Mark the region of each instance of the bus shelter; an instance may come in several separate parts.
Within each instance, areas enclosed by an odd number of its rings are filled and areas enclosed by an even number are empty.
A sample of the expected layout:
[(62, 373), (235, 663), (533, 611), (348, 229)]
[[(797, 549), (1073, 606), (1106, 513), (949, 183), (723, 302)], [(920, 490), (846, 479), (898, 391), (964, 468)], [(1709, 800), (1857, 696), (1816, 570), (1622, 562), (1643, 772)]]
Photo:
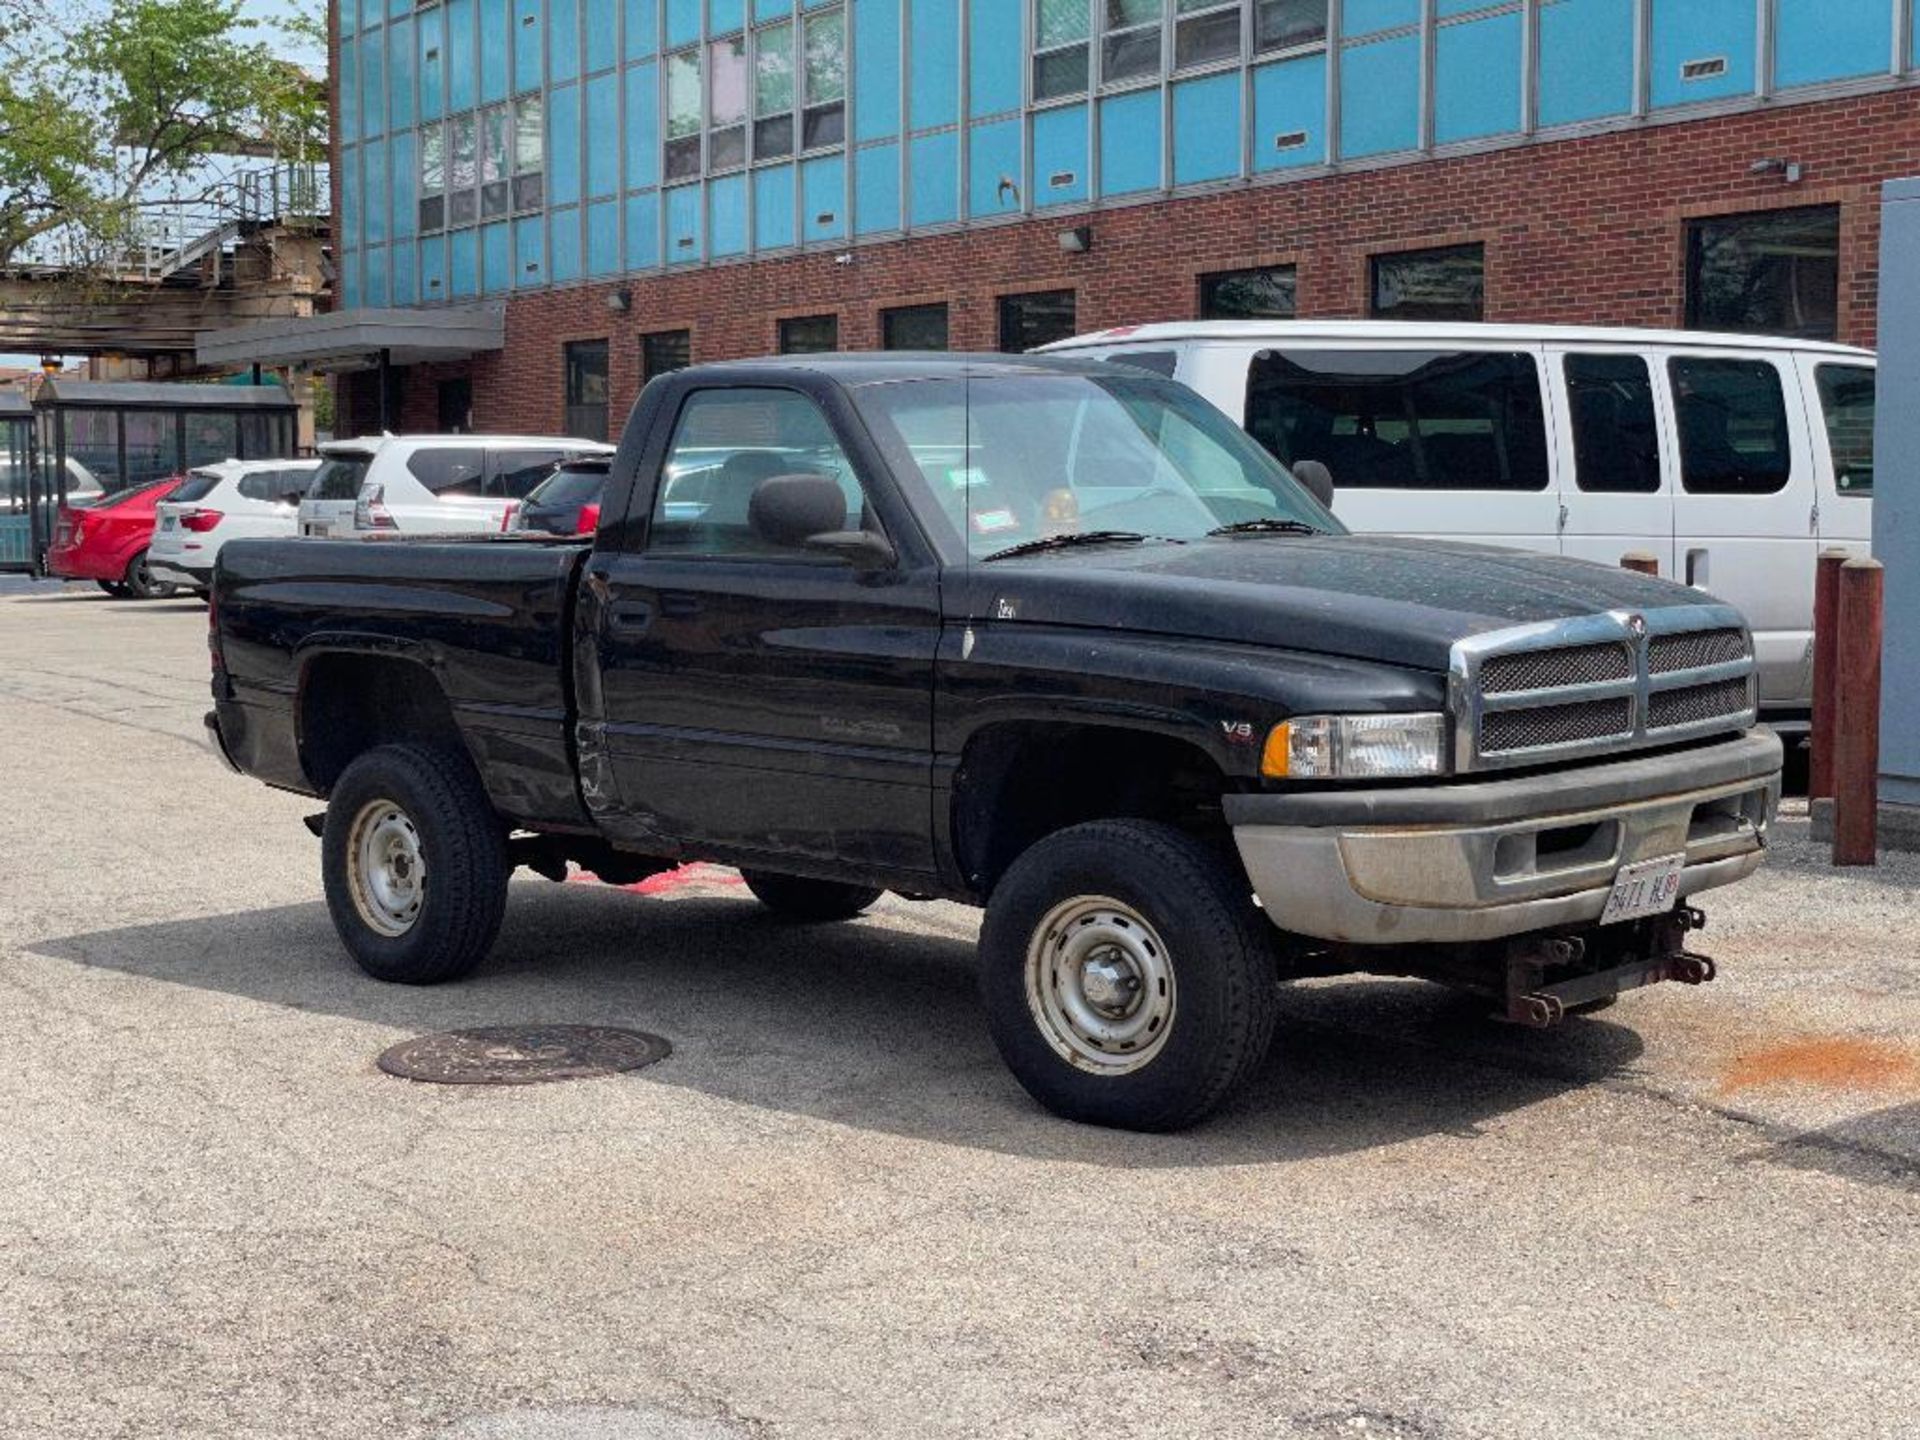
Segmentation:
[(0, 389), (0, 572), (30, 570), (36, 553), (33, 543), (32, 497), (34, 469), (34, 413), (25, 395), (13, 389)]

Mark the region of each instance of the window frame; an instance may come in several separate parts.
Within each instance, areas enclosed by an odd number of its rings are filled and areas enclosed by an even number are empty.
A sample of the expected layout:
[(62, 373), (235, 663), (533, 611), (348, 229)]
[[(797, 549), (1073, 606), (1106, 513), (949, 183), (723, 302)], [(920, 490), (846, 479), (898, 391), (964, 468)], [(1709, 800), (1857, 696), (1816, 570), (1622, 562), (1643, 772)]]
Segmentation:
[[(1787, 205), (1715, 215), (1689, 217), (1685, 221), (1682, 282), (1684, 327), (1690, 330), (1738, 334), (1756, 334), (1826, 342), (1838, 340), (1843, 315), (1845, 278), (1840, 266), (1844, 223), (1842, 208), (1837, 202), (1827, 204)], [(1823, 328), (1790, 328), (1767, 324), (1752, 324), (1708, 316), (1702, 279), (1711, 230), (1719, 229), (1729, 233), (1723, 239), (1736, 247), (1743, 243), (1737, 233), (1745, 225), (1755, 225), (1789, 216), (1831, 218), (1834, 280), (1830, 304), (1831, 324)]]
[[(995, 297), (996, 334), (995, 343), (1000, 353), (1018, 354), (1027, 353), (1035, 347), (1029, 345), (1017, 348), (1008, 345), (1008, 317), (1012, 309), (1024, 302), (1067, 296), (1072, 311), (1068, 332), (1069, 336), (1078, 332), (1078, 292), (1076, 287), (1056, 287), (1047, 289), (1004, 293)], [(1055, 343), (1050, 340), (1041, 340), (1040, 344)]]
[[(640, 333), (638, 340), (638, 356), (642, 388), (655, 379), (690, 367), (692, 363), (692, 332), (689, 326)], [(667, 339), (678, 336), (684, 348), (685, 359), (679, 364), (656, 369), (651, 362), (650, 344), (655, 341)]]
[[(805, 314), (776, 317), (776, 352), (781, 355), (796, 355), (838, 353), (840, 349), (839, 317), (838, 312), (810, 312)], [(789, 328), (822, 321), (830, 323), (833, 331), (833, 344), (825, 349), (814, 347), (799, 349), (789, 348)]]
[[(611, 420), (611, 338), (588, 336), (562, 342), (563, 389), (562, 404), (562, 434), (567, 437), (604, 443), (609, 439)], [(598, 401), (576, 399), (576, 380), (590, 380), (593, 376), (582, 366), (582, 361), (597, 348), (598, 355), (598, 377), (603, 394)], [(598, 410), (598, 434), (585, 434), (575, 428), (574, 417), (577, 411)]]
[[(1369, 318), (1435, 323), (1484, 323), (1487, 317), (1488, 303), (1487, 247), (1484, 241), (1474, 240), (1449, 244), (1379, 251), (1368, 254), (1367, 310)], [(1433, 309), (1406, 311), (1404, 302), (1392, 307), (1383, 307), (1380, 298), (1383, 265), (1416, 259), (1434, 259), (1470, 253), (1476, 255), (1479, 262), (1479, 287), (1476, 313), (1435, 313)]]
[[(1094, 3), (1104, 4), (1104, 0), (1083, 0), (1084, 27), (1076, 36), (1042, 44), (1041, 12), (1046, 0), (1030, 0), (1029, 21), (1032, 44), (1027, 60), (1025, 77), (1029, 100), (1028, 109), (1037, 108), (1087, 95), (1096, 86), (1094, 50), (1096, 34), (1093, 10)], [(1077, 85), (1044, 90), (1041, 83), (1042, 62), (1069, 55), (1076, 51), (1080, 52), (1080, 79)]]
[[(1299, 264), (1290, 261), (1270, 264), (1254, 265), (1201, 273), (1196, 276), (1196, 313), (1199, 320), (1227, 319), (1236, 320), (1293, 319), (1298, 317)], [(1251, 311), (1222, 312), (1212, 303), (1214, 291), (1226, 283), (1256, 277), (1269, 277), (1287, 275), (1292, 301), (1290, 309), (1284, 314), (1255, 313)]]
[[(544, 98), (540, 92), (526, 92), (504, 100), (450, 114), (414, 127), (416, 137), (414, 171), (416, 233), (428, 237), (543, 211), (547, 149)], [(463, 130), (472, 135), (471, 180), (465, 185), (454, 184), (455, 136)], [(498, 120), (504, 146), (496, 176), (489, 180), (486, 135), (490, 120)], [(497, 188), (500, 199), (494, 208), (488, 208), (487, 191)], [(530, 134), (537, 153), (530, 158), (521, 144)], [(440, 182), (430, 185), (429, 176), (437, 165)]]
[(880, 347), (883, 351), (912, 350), (923, 350), (927, 347), (896, 346), (892, 342), (891, 328), (896, 319), (928, 316), (935, 311), (939, 312), (944, 342), (940, 349), (944, 351), (951, 349), (951, 306), (946, 300), (897, 305), (883, 308), (879, 313)]

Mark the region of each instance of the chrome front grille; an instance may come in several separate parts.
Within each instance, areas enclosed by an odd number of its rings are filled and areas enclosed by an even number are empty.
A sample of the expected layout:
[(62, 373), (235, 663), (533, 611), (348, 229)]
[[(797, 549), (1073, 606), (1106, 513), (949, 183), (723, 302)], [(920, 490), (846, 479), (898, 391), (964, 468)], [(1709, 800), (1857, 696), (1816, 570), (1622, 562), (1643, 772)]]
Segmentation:
[(1457, 771), (1483, 770), (1598, 755), (1744, 729), (1755, 720), (1755, 669), (1750, 639), (1738, 611), (1709, 604), (1648, 612), (1614, 612), (1481, 635), (1455, 645), (1451, 681)]

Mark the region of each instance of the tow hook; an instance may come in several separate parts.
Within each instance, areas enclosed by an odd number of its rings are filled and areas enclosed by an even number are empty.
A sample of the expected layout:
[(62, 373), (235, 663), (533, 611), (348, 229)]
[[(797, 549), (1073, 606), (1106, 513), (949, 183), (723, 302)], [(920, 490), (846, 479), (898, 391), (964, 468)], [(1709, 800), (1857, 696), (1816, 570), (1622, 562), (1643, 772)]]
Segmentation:
[(1706, 915), (1696, 907), (1683, 906), (1649, 925), (1650, 954), (1641, 959), (1546, 984), (1546, 974), (1578, 968), (1586, 959), (1587, 943), (1578, 936), (1530, 937), (1514, 941), (1507, 954), (1504, 1020), (1530, 1028), (1547, 1029), (1560, 1024), (1571, 1009), (1630, 990), (1669, 981), (1692, 985), (1710, 983), (1717, 974), (1714, 960), (1686, 948), (1686, 937), (1706, 927)]

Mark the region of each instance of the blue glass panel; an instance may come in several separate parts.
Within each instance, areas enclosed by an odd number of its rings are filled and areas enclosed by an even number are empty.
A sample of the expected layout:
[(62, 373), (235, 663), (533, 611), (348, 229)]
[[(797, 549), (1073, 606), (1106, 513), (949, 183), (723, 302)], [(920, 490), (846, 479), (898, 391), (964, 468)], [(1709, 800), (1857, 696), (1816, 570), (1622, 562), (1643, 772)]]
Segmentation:
[(754, 245), (758, 251), (790, 247), (795, 243), (795, 168), (790, 164), (755, 171), (753, 175)]
[(1032, 144), (1033, 164), (1032, 203), (1035, 208), (1062, 203), (1084, 201), (1088, 195), (1088, 109), (1082, 104), (1036, 113), (1032, 120)]
[(1885, 0), (1780, 0), (1776, 25), (1776, 83), (1785, 87), (1887, 72), (1892, 64), (1892, 32)]
[(1434, 139), (1441, 144), (1516, 131), (1521, 127), (1522, 17), (1516, 12), (1438, 28), (1435, 35), (1435, 64)]
[(377, 246), (362, 253), (362, 289), (359, 302), (369, 307), (384, 308), (390, 303), (388, 290), (387, 249), (383, 246)]
[(1237, 72), (1176, 84), (1173, 89), (1173, 148), (1174, 184), (1183, 185), (1235, 176), (1240, 172), (1240, 125), (1241, 81)]
[(342, 255), (339, 267), (339, 282), (343, 308), (350, 310), (360, 307), (363, 302), (362, 267), (360, 252), (348, 251)]
[(387, 10), (390, 17), (397, 18), (410, 14), (416, 0), (388, 0)]
[(1022, 102), (1023, 72), (1022, 0), (972, 0), (969, 10), (969, 114), (974, 117), (1017, 110)]
[(801, 164), (802, 240), (806, 242), (844, 237), (847, 231), (844, 158), (838, 154), (805, 161)]
[(1261, 172), (1325, 164), (1328, 159), (1325, 132), (1327, 67), (1325, 54), (1312, 54), (1258, 68), (1253, 73), (1254, 131), (1252, 149), (1253, 170)]
[(605, 200), (589, 205), (586, 216), (587, 234), (587, 271), (590, 276), (603, 277), (618, 273), (621, 267), (620, 256), (618, 203), (613, 200)]
[(1342, 53), (1341, 116), (1342, 153), (1349, 158), (1415, 148), (1419, 140), (1420, 44), (1418, 36), (1405, 36), (1396, 39), (1351, 47)]
[(666, 10), (666, 45), (670, 48), (692, 43), (700, 38), (702, 20), (700, 0), (665, 0)]
[(440, 118), (444, 112), (445, 41), (444, 6), (423, 13), (418, 22), (419, 72), (419, 104), (420, 118), (423, 122)]
[(344, 37), (356, 33), (358, 26), (358, 6), (355, 0), (340, 0), (338, 25), (340, 34)]
[(730, 34), (745, 27), (745, 0), (709, 0), (708, 13), (708, 33), (715, 36)]
[(387, 147), (384, 142), (375, 140), (362, 147), (365, 243), (371, 245), (383, 243), (388, 237), (388, 224), (390, 201), (387, 180)]
[(676, 265), (697, 262), (702, 258), (701, 243), (701, 216), (702, 198), (701, 187), (696, 184), (680, 186), (666, 192), (666, 252), (668, 265)]
[(1016, 118), (972, 127), (969, 133), (969, 182), (968, 213), (972, 218), (1020, 212), (1024, 184), (1022, 158), (1021, 123)]
[(744, 175), (735, 174), (710, 181), (707, 187), (708, 220), (707, 229), (710, 256), (721, 257), (743, 254), (747, 247), (746, 231), (747, 227), (746, 180)]
[(625, 27), (624, 46), (627, 59), (640, 59), (653, 55), (658, 50), (658, 30), (659, 24), (657, 0), (625, 0)]
[(581, 218), (579, 209), (569, 208), (550, 214), (550, 233), (547, 259), (548, 279), (557, 285), (579, 279), (582, 273)]
[(901, 228), (900, 191), (900, 151), (897, 142), (856, 150), (854, 161), (855, 232), (862, 235), (895, 231)]
[(909, 87), (911, 129), (918, 130), (955, 123), (959, 117), (959, 68), (961, 51), (958, 0), (909, 0), (911, 37)]
[(417, 223), (415, 148), (415, 132), (408, 131), (394, 135), (390, 142), (389, 182), (391, 189), (392, 215), (391, 232), (396, 239), (413, 236)]
[(633, 271), (651, 269), (660, 265), (660, 208), (658, 192), (649, 192), (628, 197), (626, 203), (626, 268)]
[(1421, 0), (1345, 0), (1342, 13), (1343, 33), (1350, 38), (1404, 26), (1417, 25), (1420, 20)]
[(479, 41), (479, 96), (482, 103), (491, 103), (506, 98), (508, 91), (509, 59), (509, 35), (512, 17), (511, 0), (477, 0)]
[(837, 0), (802, 0), (802, 9), (809, 10), (832, 4), (837, 3)]
[(385, 128), (384, 33), (377, 29), (363, 33), (358, 45), (361, 61), (362, 135), (371, 136), (383, 133)]
[(956, 131), (916, 138), (909, 143), (909, 223), (916, 227), (942, 224), (959, 219), (959, 136)]
[(450, 114), (473, 108), (476, 102), (476, 88), (474, 0), (448, 0), (445, 7), (448, 27), (448, 37), (445, 55), (445, 72), (447, 83), (447, 109)]
[(542, 81), (542, 37), (540, 0), (514, 0), (513, 15), (513, 86), (516, 94), (540, 88)]
[(1629, 113), (1633, 106), (1634, 0), (1562, 0), (1540, 12), (1539, 117), (1542, 126), (1552, 126)]
[(422, 240), (418, 249), (420, 297), (424, 302), (441, 301), (448, 298), (447, 273), (447, 246), (444, 236), (433, 236)]
[(359, 119), (360, 115), (357, 56), (359, 45), (342, 43), (338, 71), (340, 137), (342, 144), (351, 143), (360, 137)]
[(791, 14), (793, 9), (793, 0), (753, 0), (753, 17), (756, 23), (774, 20)]
[[(1157, 88), (1104, 99), (1100, 105), (1100, 156), (1102, 193), (1108, 197), (1157, 189), (1161, 183), (1161, 96)], [(1036, 170), (1045, 182), (1050, 178), (1050, 167), (1038, 163), (1042, 152), (1036, 130)], [(1048, 198), (1059, 198), (1059, 192), (1049, 184)]]
[(573, 80), (579, 72), (579, 39), (577, 5), (576, 0), (547, 0), (548, 74), (550, 85)]
[[(1753, 0), (1652, 0), (1651, 95), (1654, 106), (1667, 106), (1753, 93), (1757, 14)], [(1724, 60), (1725, 73), (1689, 80), (1682, 69), (1692, 62)]]
[(586, 81), (586, 133), (590, 141), (587, 147), (587, 195), (594, 197), (614, 194), (619, 187), (619, 149), (604, 139), (619, 132), (617, 77), (610, 71)]
[[(1441, 19), (1490, 8), (1490, 0), (1436, 0), (1435, 13)], [(1500, 0), (1491, 0), (1491, 3), (1500, 3)], [(1554, 0), (1546, 0), (1547, 4)]]
[(388, 102), (389, 124), (394, 131), (406, 130), (414, 124), (414, 79), (416, 46), (411, 19), (394, 21), (388, 28)]
[(658, 185), (660, 161), (658, 102), (655, 63), (649, 62), (632, 68), (626, 72), (626, 182), (629, 189)]
[(857, 141), (895, 135), (900, 127), (899, 79), (900, 69), (900, 0), (852, 0), (853, 50), (852, 82), (854, 137)]
[(547, 124), (546, 196), (549, 205), (571, 203), (580, 197), (580, 99), (578, 86), (571, 85), (553, 89), (548, 96), (546, 120)]
[(547, 281), (545, 261), (545, 216), (534, 215), (521, 218), (512, 223), (515, 257), (514, 288), (522, 289), (544, 285)]
[(621, 59), (616, 43), (616, 17), (618, 0), (585, 0), (583, 15), (584, 32), (583, 37), (584, 67), (590, 73), (612, 67)]
[(418, 303), (416, 255), (414, 246), (410, 243), (398, 243), (390, 247), (389, 256), (392, 290), (390, 303), (396, 306), (410, 306)]
[(503, 293), (510, 288), (512, 279), (510, 231), (509, 222), (501, 221), (484, 225), (481, 230), (481, 287), (483, 293), (493, 294)]
[(478, 293), (479, 270), (478, 265), (478, 232), (470, 228), (451, 233), (449, 241), (449, 289), (453, 298), (469, 298)]

